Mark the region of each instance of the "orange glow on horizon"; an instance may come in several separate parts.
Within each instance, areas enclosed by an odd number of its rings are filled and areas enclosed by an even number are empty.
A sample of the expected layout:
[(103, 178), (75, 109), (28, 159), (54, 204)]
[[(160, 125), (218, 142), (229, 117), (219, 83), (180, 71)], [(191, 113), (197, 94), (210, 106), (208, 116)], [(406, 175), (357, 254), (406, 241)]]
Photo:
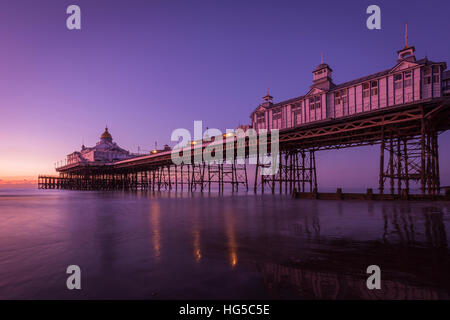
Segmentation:
[(6, 177), (0, 176), (0, 185), (30, 185), (30, 186), (35, 185), (38, 183), (37, 176), (8, 176)]
[(32, 183), (37, 182), (38, 175), (42, 174), (45, 175), (55, 175), (56, 173), (53, 158), (57, 158), (56, 156), (38, 153), (31, 150), (32, 155), (27, 154), (26, 150), (10, 150), (4, 153), (0, 159), (0, 184), (15, 184)]

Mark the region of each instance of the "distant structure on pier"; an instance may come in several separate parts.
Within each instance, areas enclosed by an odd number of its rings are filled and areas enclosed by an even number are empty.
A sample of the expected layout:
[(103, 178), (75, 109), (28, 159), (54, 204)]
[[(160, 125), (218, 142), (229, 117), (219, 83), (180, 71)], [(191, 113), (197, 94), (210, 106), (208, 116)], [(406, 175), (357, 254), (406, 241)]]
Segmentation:
[(405, 47), (398, 51), (398, 57), (396, 65), (389, 69), (347, 82), (339, 84), (335, 84), (332, 79), (332, 70), (330, 66), (322, 61), (313, 71), (313, 82), (309, 91), (304, 95), (274, 104), (273, 97), (267, 92), (262, 102), (250, 115), (252, 126), (255, 130), (266, 129), (286, 129), (313, 122), (339, 118), (388, 107), (407, 104), (440, 97), (450, 95), (450, 72), (446, 71), (447, 66), (445, 62), (433, 62), (426, 57), (420, 60), (416, 59), (414, 46), (408, 46), (406, 33)]
[(172, 150), (170, 146), (166, 144), (165, 144), (163, 148), (161, 149), (157, 149), (156, 144), (155, 147), (151, 152), (151, 154), (154, 154), (164, 152), (170, 151)]
[(107, 126), (103, 132), (100, 137), (100, 141), (96, 143), (95, 147), (86, 147), (82, 144), (81, 151), (76, 151), (68, 155), (67, 156), (67, 165), (86, 162), (110, 162), (128, 159), (134, 156), (128, 151), (120, 147), (114, 142), (112, 137), (108, 130)]

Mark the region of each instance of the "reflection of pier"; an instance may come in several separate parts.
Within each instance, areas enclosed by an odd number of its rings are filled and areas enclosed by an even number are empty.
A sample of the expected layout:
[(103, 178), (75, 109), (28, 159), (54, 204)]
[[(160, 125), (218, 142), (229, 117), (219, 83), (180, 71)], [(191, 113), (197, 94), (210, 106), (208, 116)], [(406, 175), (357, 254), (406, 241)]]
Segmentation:
[(393, 242), (405, 245), (414, 245), (418, 241), (426, 243), (428, 247), (437, 248), (447, 248), (448, 244), (442, 210), (438, 207), (425, 207), (421, 208), (423, 214), (419, 217), (425, 221), (418, 221), (418, 215), (412, 213), (411, 207), (407, 206), (385, 206), (383, 210), (384, 229), (383, 236), (383, 242), (388, 243)]
[[(306, 299), (450, 299), (450, 273), (450, 258), (443, 211), (440, 206), (412, 206), (408, 203), (381, 205), (382, 223), (379, 227), (379, 240), (363, 241), (348, 239), (336, 239), (318, 235), (311, 237), (309, 230), (314, 223), (306, 220), (299, 225), (295, 225), (291, 230), (292, 234), (312, 243), (309, 247), (315, 248), (311, 253), (306, 255), (302, 248), (292, 248), (289, 252), (289, 259), (281, 263), (270, 261), (256, 262), (257, 270), (262, 274), (265, 286), (269, 288), (274, 298), (289, 299), (295, 298)], [(382, 286), (381, 290), (368, 290), (366, 286), (367, 275), (364, 270), (371, 264), (379, 265), (381, 269)], [(372, 209), (369, 205), (368, 213), (373, 215)]]
[(266, 263), (258, 266), (258, 271), (262, 274), (265, 285), (271, 289), (275, 298), (327, 299), (353, 299), (376, 300), (380, 299), (387, 300), (396, 300), (413, 299), (426, 300), (449, 299), (450, 295), (444, 292), (435, 289), (406, 284), (402, 281), (398, 281), (383, 279), (381, 290), (369, 290), (366, 286), (366, 277), (362, 273), (360, 277), (347, 274), (332, 272), (307, 270), (307, 268), (299, 268), (280, 265), (272, 263)]

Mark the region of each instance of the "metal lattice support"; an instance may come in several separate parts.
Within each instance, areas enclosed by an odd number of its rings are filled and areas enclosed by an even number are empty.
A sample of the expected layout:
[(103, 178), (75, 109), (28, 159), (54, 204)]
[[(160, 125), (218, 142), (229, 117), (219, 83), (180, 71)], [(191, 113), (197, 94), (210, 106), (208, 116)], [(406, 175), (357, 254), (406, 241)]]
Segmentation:
[(314, 150), (306, 150), (300, 149), (296, 150), (281, 151), (278, 164), (279, 168), (276, 174), (272, 175), (262, 175), (262, 170), (270, 168), (271, 163), (261, 163), (259, 158), (257, 161), (255, 180), (255, 193), (259, 185), (263, 194), (266, 188), (269, 188), (273, 194), (278, 187), (280, 195), (282, 193), (291, 194), (295, 192), (317, 192), (317, 181), (315, 159), (315, 154)]
[[(439, 165), (437, 135), (435, 131), (429, 130), (425, 130), (422, 135), (406, 137), (390, 137), (381, 141), (380, 170), (380, 182), (379, 191), (382, 195), (385, 190), (385, 184), (389, 179), (389, 190), (392, 195), (396, 194), (406, 196), (410, 193), (412, 188), (416, 187), (420, 188), (421, 194), (435, 195), (440, 193)], [(387, 163), (385, 163), (385, 152), (389, 153)]]
[(233, 191), (238, 191), (239, 189), (239, 185), (241, 185), (248, 191), (249, 188), (248, 183), (247, 167), (245, 161), (243, 164), (239, 164), (236, 159), (232, 165), (232, 170), (234, 175), (233, 184)]
[(217, 184), (220, 192), (224, 192), (224, 186), (227, 184), (231, 185), (232, 192), (239, 190), (239, 185), (242, 185), (248, 192), (248, 184), (247, 167), (245, 162), (242, 164), (238, 164), (236, 159), (230, 163), (215, 164), (209, 164), (205, 166), (206, 171), (205, 176), (205, 182), (208, 186), (208, 190), (210, 191), (213, 184)]
[(191, 167), (191, 175), (192, 173), (191, 180), (191, 191), (197, 191), (197, 187), (199, 191), (203, 191), (205, 186), (205, 167), (206, 167), (205, 163), (201, 163), (197, 164), (193, 163)]

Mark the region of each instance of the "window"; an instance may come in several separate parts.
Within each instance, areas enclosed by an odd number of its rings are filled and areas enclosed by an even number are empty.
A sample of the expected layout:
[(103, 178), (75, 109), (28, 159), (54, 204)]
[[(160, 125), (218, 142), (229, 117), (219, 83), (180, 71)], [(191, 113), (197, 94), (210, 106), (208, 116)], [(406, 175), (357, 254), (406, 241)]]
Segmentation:
[(401, 53), (401, 58), (404, 59), (410, 55), (410, 52), (406, 52), (402, 54)]
[(439, 73), (439, 66), (433, 66), (433, 73)]
[(378, 81), (372, 81), (371, 84), (371, 95), (374, 96), (378, 95)]
[(340, 93), (339, 91), (335, 93), (335, 104), (338, 105), (341, 103)]
[(263, 113), (258, 113), (257, 116), (257, 122), (258, 124), (263, 123), (265, 123), (265, 114)]
[(368, 98), (369, 96), (370, 91), (370, 87), (369, 83), (364, 83), (363, 86), (363, 98)]
[(279, 129), (282, 127), (282, 110), (281, 108), (279, 109), (274, 109), (272, 112), (272, 128)]
[(402, 85), (402, 81), (403, 77), (402, 74), (398, 74), (394, 75), (394, 88), (397, 89), (402, 89), (403, 83)]
[(291, 106), (293, 107), (291, 108), (292, 112), (293, 124), (295, 126), (301, 123), (301, 114), (302, 109), (301, 108), (301, 104), (296, 104)]
[(316, 108), (320, 108), (321, 106), (321, 96), (316, 96), (315, 98), (315, 102)]
[(346, 104), (348, 100), (347, 97), (347, 90), (345, 89), (340, 91), (339, 91), (335, 93), (335, 104), (338, 105), (342, 103), (342, 104)]
[(319, 94), (318, 96), (313, 97), (309, 99), (310, 103), (310, 110), (316, 109), (321, 107), (321, 101), (320, 103), (321, 98)]
[(426, 85), (431, 84), (431, 68), (424, 68), (423, 71), (423, 84)]
[(404, 75), (404, 80), (405, 78), (404, 85), (406, 87), (410, 87), (412, 84), (411, 72), (406, 72)]
[(283, 110), (279, 109), (277, 110), (273, 110), (272, 113), (272, 119), (273, 121), (278, 120), (282, 118), (282, 113), (281, 111)]
[(345, 95), (342, 95), (342, 102), (344, 105), (347, 104), (348, 100), (347, 95), (343, 96)]
[(294, 112), (300, 111), (301, 113), (301, 104), (299, 103), (297, 104), (292, 105), (291, 109), (293, 113)]
[(433, 83), (439, 83), (439, 75), (433, 75)]

